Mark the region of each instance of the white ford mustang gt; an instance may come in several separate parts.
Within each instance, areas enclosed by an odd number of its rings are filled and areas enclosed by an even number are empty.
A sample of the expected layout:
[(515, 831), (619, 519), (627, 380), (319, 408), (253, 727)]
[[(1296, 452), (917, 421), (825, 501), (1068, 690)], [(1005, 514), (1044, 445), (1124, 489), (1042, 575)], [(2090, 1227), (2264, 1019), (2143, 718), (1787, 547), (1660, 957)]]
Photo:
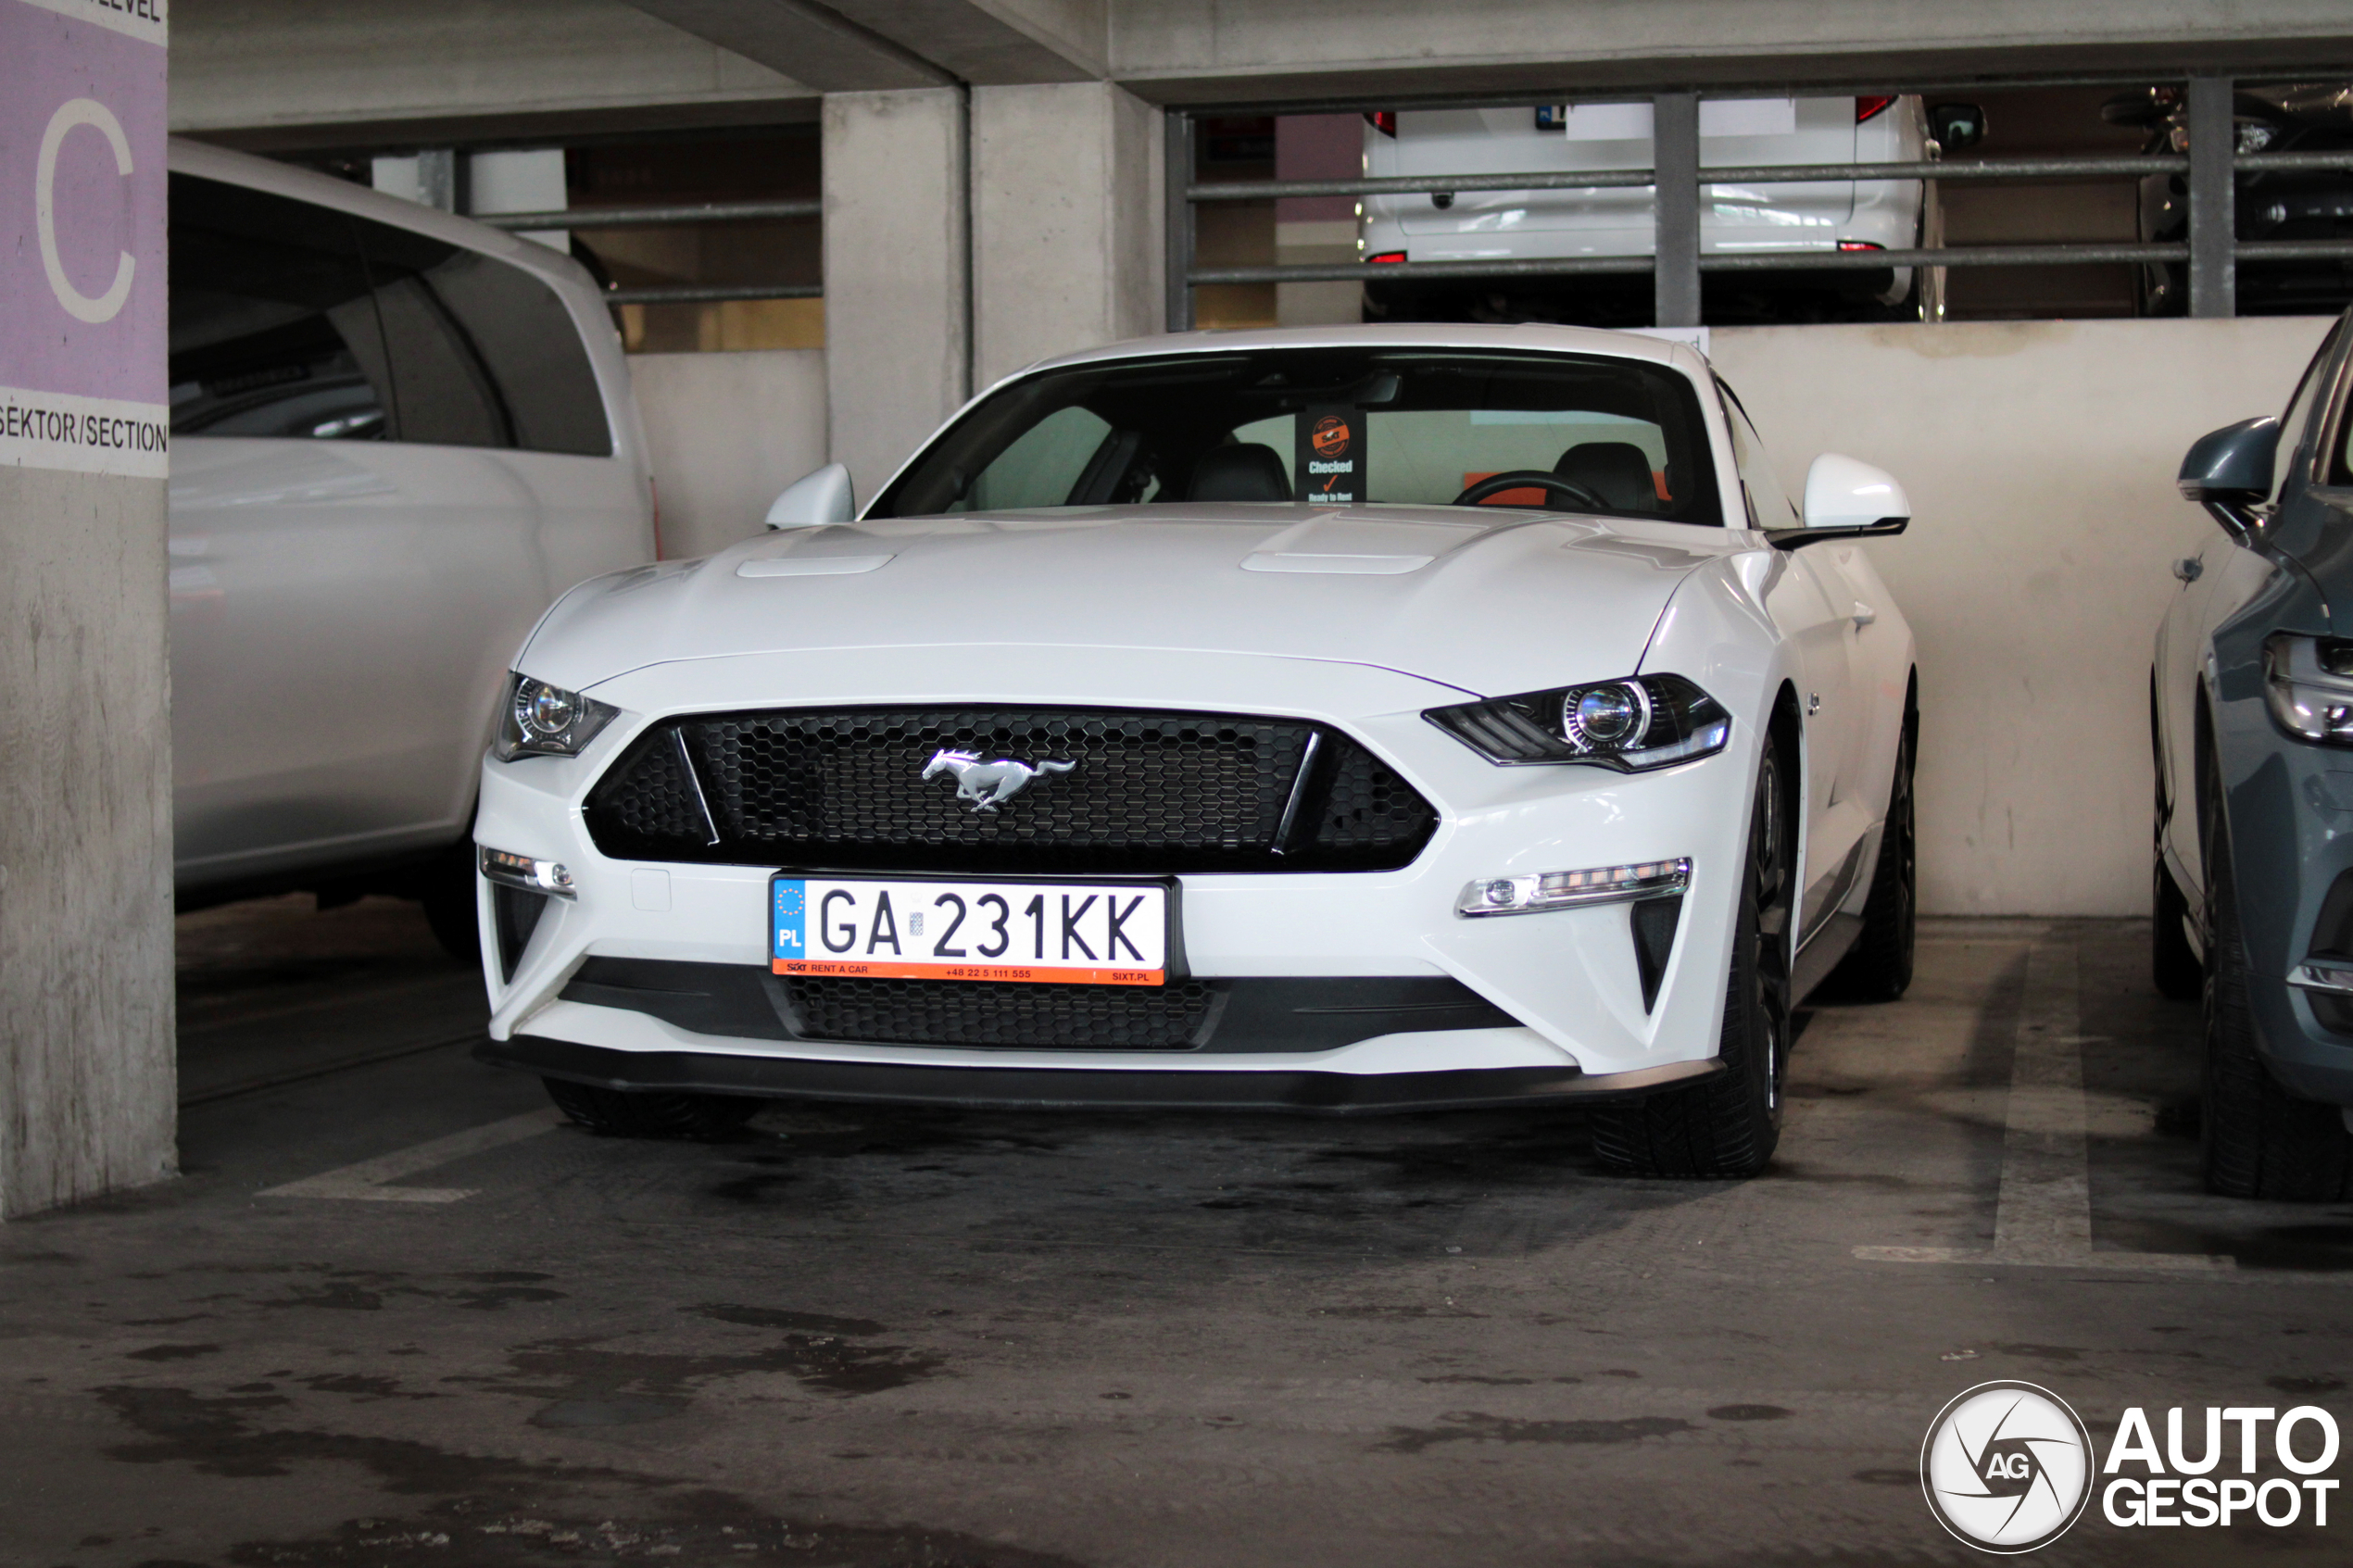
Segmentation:
[(771, 533), (712, 557), (599, 577), (566, 594), (522, 647), (476, 822), (493, 1062), (540, 1074), (573, 1119), (609, 1132), (712, 1135), (774, 1097), (1033, 1106), (1243, 1107), (1338, 1112), (1586, 1101), (1605, 1162), (1653, 1174), (1741, 1175), (1761, 1169), (1774, 1148), (1793, 1008), (1832, 971), (1849, 995), (1900, 995), (1912, 966), (1914, 641), (1856, 539), (1902, 531), (1909, 508), (1893, 479), (1849, 458), (1819, 457), (1793, 507), (1735, 398), (1697, 352), (1647, 337), (1560, 328), (1402, 327), (1202, 334), (1126, 343), (1034, 366), (974, 400), (855, 517), (843, 470), (825, 469), (778, 498)]

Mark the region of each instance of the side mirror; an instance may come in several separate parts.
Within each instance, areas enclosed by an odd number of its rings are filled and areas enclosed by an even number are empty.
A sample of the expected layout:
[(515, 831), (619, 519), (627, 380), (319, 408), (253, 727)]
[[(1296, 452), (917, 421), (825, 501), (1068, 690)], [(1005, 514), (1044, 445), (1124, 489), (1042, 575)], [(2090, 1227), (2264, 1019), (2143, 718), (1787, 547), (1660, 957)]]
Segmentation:
[(1768, 532), (1768, 538), (1776, 548), (1792, 549), (1828, 540), (1892, 535), (1905, 532), (1911, 515), (1908, 501), (1900, 484), (1885, 471), (1842, 455), (1825, 452), (1810, 465), (1805, 490), (1803, 527)]
[(2183, 498), (2204, 505), (2226, 530), (2236, 535), (2249, 531), (2255, 521), (2244, 509), (2264, 499), (2271, 493), (2280, 431), (2279, 419), (2269, 416), (2246, 420), (2199, 437), (2184, 456), (2176, 481)]
[(847, 467), (839, 463), (831, 463), (805, 476), (781, 493), (765, 514), (765, 525), (769, 530), (821, 526), (849, 522), (855, 516), (855, 502), (851, 479)]
[(1927, 118), (1930, 133), (1944, 153), (1949, 154), (1976, 146), (1982, 141), (1987, 126), (1982, 107), (1967, 104), (1941, 104), (1929, 109)]
[(2176, 481), (2183, 497), (2194, 502), (2241, 506), (2263, 499), (2271, 491), (2279, 433), (2279, 420), (2268, 416), (2244, 420), (2202, 436), (2187, 450)]

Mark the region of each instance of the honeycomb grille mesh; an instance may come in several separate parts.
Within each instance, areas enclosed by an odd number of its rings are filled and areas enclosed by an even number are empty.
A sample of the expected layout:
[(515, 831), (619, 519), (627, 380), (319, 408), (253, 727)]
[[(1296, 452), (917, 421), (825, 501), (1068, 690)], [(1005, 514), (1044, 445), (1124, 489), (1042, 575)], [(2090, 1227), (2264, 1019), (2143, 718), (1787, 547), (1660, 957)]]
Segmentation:
[(1153, 1050), (1184, 1050), (1196, 1044), (1210, 1017), (1216, 995), (1209, 983), (1194, 979), (1155, 987), (1088, 985), (1008, 984), (901, 979), (796, 978), (782, 982), (804, 1037), (846, 1041), (970, 1047)]
[[(621, 858), (699, 860), (825, 869), (1005, 872), (1374, 870), (1408, 864), (1436, 828), (1434, 809), (1384, 762), (1342, 736), (1302, 721), (1196, 713), (969, 709), (796, 710), (700, 716), (653, 726), (591, 791), (586, 819), (599, 849)], [(952, 764), (924, 774), (942, 751), (1045, 770), (1001, 801), (985, 778), (961, 779)], [(679, 759), (681, 739), (697, 772), (691, 779)]]

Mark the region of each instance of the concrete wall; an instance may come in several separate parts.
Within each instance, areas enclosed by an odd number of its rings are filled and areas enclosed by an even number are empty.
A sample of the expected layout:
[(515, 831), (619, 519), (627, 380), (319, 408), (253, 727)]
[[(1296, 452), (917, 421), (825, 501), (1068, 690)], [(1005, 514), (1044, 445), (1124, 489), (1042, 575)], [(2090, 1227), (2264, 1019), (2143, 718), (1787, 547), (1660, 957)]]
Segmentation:
[(827, 461), (825, 353), (817, 349), (644, 355), (631, 358), (632, 375), (645, 423), (661, 508), (663, 553), (673, 558), (703, 556), (760, 533), (768, 506), (787, 484)]
[(1133, 95), (1104, 82), (975, 88), (972, 96), (974, 383), (979, 388), (1041, 358), (1159, 330), (1164, 315), (1163, 116)]
[(169, 1176), (174, 1169), (175, 1060), (164, 482), (0, 465), (0, 1216), (19, 1214)]
[(1935, 913), (2138, 914), (2147, 911), (2151, 798), (2147, 685), (2153, 633), (2178, 586), (2170, 566), (2216, 534), (2216, 525), (2174, 492), (2181, 454), (2199, 433), (2246, 416), (2279, 411), (2328, 323), (2317, 319), (2004, 323), (1715, 330), (1710, 358), (1750, 408), (1793, 495), (1814, 454), (1835, 449), (1891, 470), (1907, 488), (1917, 517), (1907, 534), (1867, 546), (1914, 626), (1919, 647), (1922, 715), (1919, 805), (1921, 905)]
[(958, 88), (833, 94), (825, 98), (822, 121), (829, 443), (832, 458), (848, 464), (862, 505), (930, 432), (964, 399), (970, 377), (967, 102)]

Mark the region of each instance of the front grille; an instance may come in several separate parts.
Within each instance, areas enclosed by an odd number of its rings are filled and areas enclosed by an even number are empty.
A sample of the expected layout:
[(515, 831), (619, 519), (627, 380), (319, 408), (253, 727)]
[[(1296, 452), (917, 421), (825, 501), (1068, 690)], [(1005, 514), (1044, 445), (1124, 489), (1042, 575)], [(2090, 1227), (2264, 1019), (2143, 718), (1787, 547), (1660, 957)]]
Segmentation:
[[(856, 709), (711, 714), (665, 721), (643, 734), (589, 794), (585, 820), (597, 847), (610, 857), (826, 869), (956, 872), (1140, 872), (1386, 870), (1410, 863), (1437, 827), (1434, 809), (1384, 762), (1341, 734), (1302, 721), (1215, 714), (1021, 709)], [(1065, 762), (987, 810), (958, 796), (959, 780), (950, 769), (923, 776), (941, 751), (1033, 764)]]
[(781, 983), (797, 1035), (818, 1039), (944, 1046), (1124, 1050), (1181, 1050), (1196, 1047), (1210, 1022), (1217, 993), (1198, 979), (1152, 987), (1089, 985), (1000, 984), (925, 980), (788, 977)]

